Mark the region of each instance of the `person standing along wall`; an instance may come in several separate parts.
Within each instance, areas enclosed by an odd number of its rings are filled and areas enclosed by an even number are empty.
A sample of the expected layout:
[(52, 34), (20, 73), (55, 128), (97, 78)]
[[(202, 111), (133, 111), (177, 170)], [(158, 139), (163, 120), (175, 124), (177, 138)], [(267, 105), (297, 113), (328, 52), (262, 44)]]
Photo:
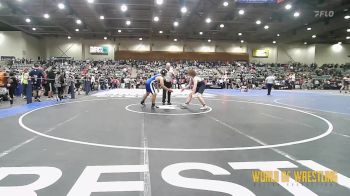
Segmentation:
[(63, 98), (64, 86), (63, 88), (64, 82), (64, 75), (59, 72), (57, 72), (55, 76), (55, 83), (54, 85), (57, 90), (57, 96), (56, 100), (59, 101), (61, 101)]
[(26, 99), (26, 92), (28, 84), (29, 75), (28, 70), (28, 68), (25, 68), (23, 71), (22, 75), (21, 73), (21, 82), (23, 89), (22, 88), (22, 93), (23, 99)]
[(32, 83), (33, 92), (35, 99), (35, 101), (40, 102), (40, 92), (42, 88), (42, 81), (44, 76), (43, 72), (40, 68), (38, 64), (35, 64), (33, 69), (29, 74), (31, 83)]
[(342, 79), (342, 85), (340, 89), (340, 92), (341, 94), (344, 89), (346, 90), (344, 91), (346, 94), (348, 90), (349, 92), (350, 82), (350, 75), (346, 75), (348, 76), (344, 76)]
[(52, 68), (53, 67), (50, 67), (47, 73), (47, 78), (48, 82), (47, 80), (48, 86), (48, 98), (53, 98), (54, 87), (55, 83), (55, 74)]
[(95, 87), (96, 80), (94, 75), (92, 74), (90, 78), (91, 84), (90, 82), (91, 86), (91, 88), (90, 86), (91, 91), (96, 90)]
[(12, 71), (9, 75), (9, 77), (7, 81), (8, 94), (9, 94), (10, 103), (11, 107), (13, 105), (14, 97), (14, 93), (18, 83), (16, 78), (13, 72)]

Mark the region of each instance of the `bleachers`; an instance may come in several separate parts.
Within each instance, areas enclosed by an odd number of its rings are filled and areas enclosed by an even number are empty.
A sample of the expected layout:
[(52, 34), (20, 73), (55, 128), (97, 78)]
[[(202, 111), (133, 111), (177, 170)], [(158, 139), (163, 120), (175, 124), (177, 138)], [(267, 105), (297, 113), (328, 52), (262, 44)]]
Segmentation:
[[(273, 73), (276, 77), (279, 83), (287, 85), (292, 82), (301, 86), (305, 83), (320, 83), (322, 85), (328, 81), (335, 84), (340, 83), (342, 78), (346, 73), (350, 73), (350, 66), (342, 65), (326, 65), (318, 66), (314, 64), (308, 65), (298, 63), (288, 64), (269, 64), (238, 62), (209, 62), (187, 61), (178, 61), (176, 62), (171, 62), (177, 76), (176, 80), (183, 80), (188, 70), (193, 69), (197, 70), (199, 76), (200, 76), (210, 83), (216, 83), (229, 80), (239, 86), (244, 83), (246, 83), (257, 86), (263, 86), (264, 80), (268, 74)], [(152, 75), (159, 72), (165, 65), (166, 61), (147, 61), (125, 60), (119, 61), (95, 62), (72, 61), (56, 63), (48, 62), (42, 68), (51, 67), (57, 70), (63, 71), (69, 76), (73, 76), (76, 78), (84, 78), (84, 73), (95, 77), (97, 81), (103, 80), (110, 81), (114, 79), (120, 80), (125, 79), (137, 82), (143, 81)], [(24, 68), (31, 68), (34, 64), (20, 64), (19, 63), (9, 66), (1, 66), (9, 71), (13, 71), (19, 76), (21, 72)]]

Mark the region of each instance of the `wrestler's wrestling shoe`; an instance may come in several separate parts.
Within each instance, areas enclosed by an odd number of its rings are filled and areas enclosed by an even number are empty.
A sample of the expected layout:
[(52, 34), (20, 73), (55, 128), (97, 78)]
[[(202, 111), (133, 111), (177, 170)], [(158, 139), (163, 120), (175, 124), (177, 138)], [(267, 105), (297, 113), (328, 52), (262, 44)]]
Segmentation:
[(200, 110), (208, 110), (209, 108), (209, 107), (205, 105), (206, 106), (201, 107)]

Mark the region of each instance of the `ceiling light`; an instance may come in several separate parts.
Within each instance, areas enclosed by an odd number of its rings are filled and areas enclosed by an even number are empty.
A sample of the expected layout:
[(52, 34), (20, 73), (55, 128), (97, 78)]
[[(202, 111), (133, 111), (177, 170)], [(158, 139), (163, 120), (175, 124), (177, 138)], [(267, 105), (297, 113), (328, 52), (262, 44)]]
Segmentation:
[(140, 37), (139, 40), (142, 41), (144, 39)]
[(174, 41), (177, 42), (178, 41), (175, 37)]
[(280, 34), (277, 34), (277, 37), (280, 37)]
[(350, 29), (347, 29), (347, 32), (350, 32)]
[(46, 19), (50, 18), (50, 15), (46, 13), (42, 16)]
[(27, 18), (24, 20), (28, 23), (32, 22), (31, 21), (31, 19)]
[(344, 15), (344, 19), (348, 20), (349, 18), (350, 20), (350, 15), (346, 15), (345, 17)]
[(79, 29), (75, 29), (76, 32), (79, 32)]
[(179, 24), (176, 20), (173, 24), (176, 28)]
[(292, 7), (292, 5), (291, 4), (287, 4), (285, 7), (286, 10), (290, 10)]
[(244, 40), (241, 40), (241, 43), (244, 43)]
[(346, 38), (347, 40), (350, 39), (350, 36), (347, 36)]
[(127, 20), (126, 23), (126, 25), (129, 25), (127, 26), (131, 25), (131, 21), (129, 20)]
[(203, 35), (203, 32), (199, 32), (199, 35)]
[(186, 13), (187, 12), (187, 8), (184, 6), (183, 6), (180, 11), (182, 12), (180, 13)]
[(308, 26), (307, 31), (311, 31), (312, 29), (313, 28), (309, 27)]
[(242, 9), (240, 10), (239, 11), (239, 15), (244, 15), (245, 11)]
[(162, 5), (164, 1), (162, 0), (156, 0), (156, 4), (158, 5)]
[(242, 33), (238, 33), (238, 36), (242, 36)]
[(163, 34), (163, 31), (159, 31), (160, 34)]
[(304, 45), (307, 45), (307, 42), (304, 42)]
[(36, 28), (33, 27), (32, 30), (35, 31), (36, 31)]
[(294, 12), (293, 16), (295, 17), (299, 17), (300, 15), (300, 13), (298, 12)]
[(122, 4), (121, 7), (121, 11), (123, 12), (127, 11), (128, 7), (124, 4)]
[(62, 10), (63, 9), (65, 9), (65, 5), (63, 3), (59, 3), (58, 6), (58, 8)]
[(316, 38), (317, 36), (316, 35), (312, 35), (312, 38)]
[(206, 23), (211, 23), (211, 18), (206, 18), (205, 22), (206, 20)]
[(69, 39), (71, 39), (71, 36), (66, 37)]
[(123, 32), (119, 29), (118, 32), (119, 33)]
[(160, 21), (159, 20), (159, 17), (157, 16), (156, 16), (152, 19), (156, 22)]
[(211, 41), (211, 39), (208, 39), (209, 44)]
[(270, 26), (266, 25), (265, 24), (264, 29), (268, 30), (266, 29), (269, 29), (269, 27)]
[(104, 37), (104, 40), (107, 40), (107, 37)]
[(224, 3), (223, 1), (223, 6), (227, 7), (229, 4), (226, 0)]
[(88, 3), (94, 3), (94, 0), (87, 0)]
[(105, 18), (102, 14), (100, 17), (100, 20), (104, 20)]
[(260, 25), (262, 23), (259, 19), (258, 21), (257, 19), (256, 24)]
[(274, 44), (276, 44), (276, 41), (271, 42)]
[(76, 22), (76, 24), (80, 24), (79, 25), (83, 22), (79, 19), (77, 19)]
[(336, 43), (339, 45), (340, 45), (343, 43), (341, 42)]
[(220, 28), (224, 28), (224, 24), (220, 24)]

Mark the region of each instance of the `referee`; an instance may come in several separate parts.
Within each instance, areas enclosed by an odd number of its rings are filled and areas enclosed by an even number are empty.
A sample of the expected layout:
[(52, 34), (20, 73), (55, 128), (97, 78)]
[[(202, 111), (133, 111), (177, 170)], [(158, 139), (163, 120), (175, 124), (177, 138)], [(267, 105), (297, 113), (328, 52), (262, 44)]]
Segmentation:
[(266, 86), (268, 90), (268, 94), (266, 95), (271, 95), (271, 91), (274, 83), (275, 82), (275, 78), (273, 74), (270, 74), (265, 80)]
[[(171, 88), (172, 86), (172, 80), (174, 73), (170, 63), (166, 63), (165, 69), (167, 70), (167, 73), (164, 78), (165, 78), (164, 84), (167, 88)], [(166, 96), (167, 98), (167, 104), (170, 105), (171, 105), (171, 91), (168, 91), (163, 89), (162, 102), (164, 106), (166, 101)]]

